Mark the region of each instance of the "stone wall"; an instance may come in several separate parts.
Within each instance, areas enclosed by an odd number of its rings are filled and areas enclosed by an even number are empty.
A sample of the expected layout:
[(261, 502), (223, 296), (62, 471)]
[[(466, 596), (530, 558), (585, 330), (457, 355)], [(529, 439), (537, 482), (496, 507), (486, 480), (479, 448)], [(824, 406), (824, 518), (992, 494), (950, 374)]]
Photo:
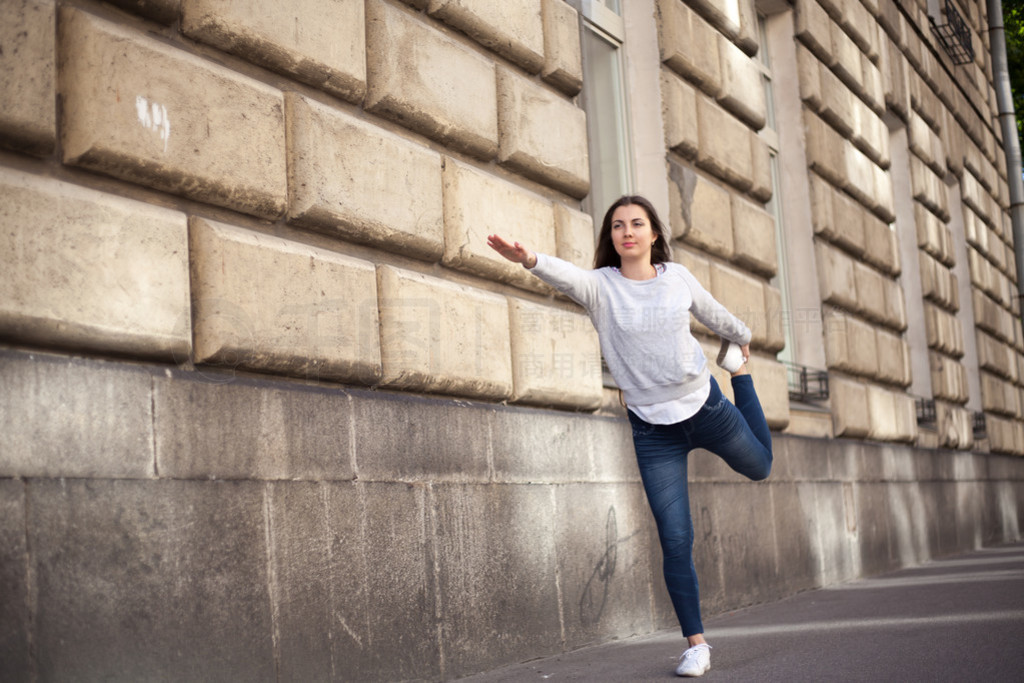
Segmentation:
[[(448, 679), (601, 641), (676, 626), (661, 576), (656, 536), (635, 466), (628, 425), (620, 416), (602, 416), (234, 375), (21, 351), (0, 351), (0, 379), (9, 390), (0, 395), (0, 428), (6, 436), (0, 464), (8, 478), (0, 480), (0, 670), (5, 680), (213, 679), (280, 680), (429, 680)], [(769, 482), (751, 484), (705, 452), (694, 453), (690, 469), (704, 610), (707, 615), (976, 547), (1019, 538), (1024, 519), (1024, 460), (1006, 456), (777, 435), (775, 468)]]
[[(359, 0), (225, 3), (206, 0), (10, 0), (0, 4), (0, 595), (0, 677), (6, 680), (184, 678), (207, 679), (443, 679), (675, 624), (622, 410), (603, 380), (596, 334), (582, 310), (485, 246), (495, 231), (585, 267), (593, 255), (594, 221), (584, 210), (594, 142), (587, 139), (581, 41), (582, 3), (559, 0)], [(994, 110), (983, 4), (960, 5), (975, 37), (976, 62), (954, 67), (925, 28), (924, 3), (861, 0), (755, 3), (749, 0), (629, 0), (624, 3), (626, 65), (654, 62), (627, 90), (633, 122), (657, 118), (633, 161), (671, 227), (675, 257), (753, 330), (751, 368), (776, 438), (777, 463), (770, 482), (750, 485), (701, 453), (690, 468), (706, 611), (724, 610), (990, 543), (1018, 540), (1023, 519), (1024, 361), (1006, 180)], [(784, 320), (806, 314), (795, 359), (829, 370), (831, 399), (809, 411), (788, 398)], [(777, 101), (765, 97), (756, 10), (769, 13)], [(918, 426), (914, 394), (936, 400), (936, 426)], [(780, 197), (771, 174), (776, 150), (785, 175)], [(775, 207), (781, 201), (785, 218), (782, 262)], [(987, 435), (975, 440), (973, 413), (985, 413)], [(775, 150), (768, 131), (774, 114), (779, 138), (795, 141)], [(713, 357), (717, 341), (697, 323), (706, 352)]]

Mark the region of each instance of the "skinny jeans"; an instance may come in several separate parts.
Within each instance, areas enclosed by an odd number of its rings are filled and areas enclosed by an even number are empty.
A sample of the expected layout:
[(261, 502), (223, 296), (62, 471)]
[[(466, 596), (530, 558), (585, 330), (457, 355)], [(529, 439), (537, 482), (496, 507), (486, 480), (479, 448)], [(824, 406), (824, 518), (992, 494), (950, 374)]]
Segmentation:
[(662, 551), (665, 581), (684, 636), (704, 633), (700, 611), (698, 581), (692, 554), (694, 535), (688, 492), (687, 469), (688, 453), (695, 448), (703, 448), (719, 456), (735, 471), (755, 481), (768, 478), (773, 460), (770, 432), (754, 388), (752, 377), (748, 374), (732, 377), (735, 405), (723, 395), (715, 379), (711, 378), (711, 390), (707, 401), (695, 415), (684, 421), (669, 425), (649, 424), (632, 412), (628, 412), (639, 469), (649, 504), (656, 522)]

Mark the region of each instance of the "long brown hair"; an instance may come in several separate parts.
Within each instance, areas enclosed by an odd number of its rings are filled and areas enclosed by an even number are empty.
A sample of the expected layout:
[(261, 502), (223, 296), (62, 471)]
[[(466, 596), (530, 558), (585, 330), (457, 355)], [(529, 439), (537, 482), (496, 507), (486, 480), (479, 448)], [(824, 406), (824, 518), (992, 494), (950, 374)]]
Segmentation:
[(642, 196), (631, 195), (621, 197), (611, 205), (604, 216), (594, 258), (594, 269), (608, 266), (621, 267), (621, 258), (615, 249), (611, 234), (611, 227), (613, 215), (616, 209), (622, 206), (633, 205), (640, 206), (646, 212), (652, 231), (658, 236), (652, 245), (651, 258), (652, 264), (664, 263), (672, 260), (667, 232), (651, 202)]

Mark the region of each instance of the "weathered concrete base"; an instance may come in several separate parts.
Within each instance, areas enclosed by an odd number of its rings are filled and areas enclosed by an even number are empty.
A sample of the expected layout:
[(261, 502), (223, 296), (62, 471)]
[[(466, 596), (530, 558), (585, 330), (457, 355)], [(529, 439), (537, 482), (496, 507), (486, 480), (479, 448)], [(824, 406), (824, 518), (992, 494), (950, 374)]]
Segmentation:
[[(449, 679), (594, 643), (662, 629), (676, 623), (661, 578), (660, 551), (632, 455), (628, 425), (620, 418), (407, 395), (230, 374), (5, 351), (0, 358), (0, 680), (364, 680)], [(989, 544), (1019, 540), (1024, 522), (1024, 458), (776, 435), (774, 473), (766, 483), (747, 482), (705, 451), (693, 454), (690, 465), (698, 567), (706, 615)], [(96, 429), (104, 405), (112, 412), (126, 394), (142, 413), (113, 431)], [(34, 441), (14, 440), (15, 433), (40, 435)]]

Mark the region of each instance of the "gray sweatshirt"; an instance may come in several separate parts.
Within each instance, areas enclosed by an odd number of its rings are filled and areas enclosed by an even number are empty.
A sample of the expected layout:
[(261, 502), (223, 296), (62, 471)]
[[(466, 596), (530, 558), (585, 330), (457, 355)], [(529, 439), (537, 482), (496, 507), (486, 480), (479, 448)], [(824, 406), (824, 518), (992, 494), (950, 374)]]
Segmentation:
[(587, 311), (598, 333), (601, 349), (609, 369), (628, 405), (647, 405), (675, 400), (699, 389), (710, 380), (707, 362), (699, 343), (690, 332), (690, 314), (722, 338), (742, 345), (750, 342), (751, 334), (747, 326), (713, 298), (698, 282), (688, 269), (678, 263), (664, 263), (665, 270), (652, 279), (641, 281), (627, 279), (613, 267), (585, 270), (553, 256), (537, 253), (537, 263), (531, 272), (584, 307)]

